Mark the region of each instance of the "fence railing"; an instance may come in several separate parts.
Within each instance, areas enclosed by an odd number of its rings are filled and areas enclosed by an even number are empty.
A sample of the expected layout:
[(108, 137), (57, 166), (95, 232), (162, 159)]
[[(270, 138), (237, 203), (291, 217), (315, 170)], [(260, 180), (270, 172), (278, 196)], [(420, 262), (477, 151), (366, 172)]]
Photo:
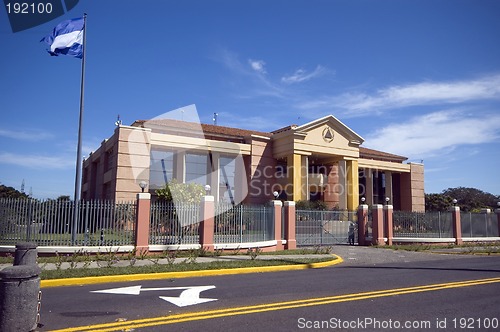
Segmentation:
[(183, 244), (199, 244), (199, 221), (200, 208), (199, 204), (174, 204), (171, 202), (163, 202), (159, 201), (151, 204), (150, 223), (150, 244), (160, 245)]
[[(113, 201), (68, 201), (24, 199), (0, 199), (0, 244), (7, 245), (13, 245), (21, 241), (33, 242), (40, 246), (68, 246), (72, 245), (89, 246), (110, 246), (133, 245), (136, 215), (135, 202), (129, 203), (117, 203)], [(78, 214), (76, 230), (73, 224), (75, 214)], [(74, 231), (75, 244), (72, 241), (72, 235)]]
[(462, 237), (466, 238), (471, 237), (495, 237), (499, 234), (498, 230), (498, 226), (497, 217), (494, 213), (477, 213), (461, 212), (460, 218), (461, 224)]
[(349, 233), (353, 233), (355, 238), (355, 242), (357, 242), (357, 213), (350, 211), (327, 211), (305, 210), (296, 210), (296, 237), (297, 245), (320, 245), (343, 244), (349, 242)]
[(215, 204), (214, 237), (214, 243), (220, 244), (233, 243), (243, 243), (274, 240), (274, 222), (273, 207), (269, 206), (238, 205), (234, 206), (223, 203)]
[(452, 218), (451, 213), (433, 212), (428, 212), (424, 213), (418, 212), (394, 211), (393, 214), (393, 227), (394, 237), (421, 238), (448, 238), (453, 237)]

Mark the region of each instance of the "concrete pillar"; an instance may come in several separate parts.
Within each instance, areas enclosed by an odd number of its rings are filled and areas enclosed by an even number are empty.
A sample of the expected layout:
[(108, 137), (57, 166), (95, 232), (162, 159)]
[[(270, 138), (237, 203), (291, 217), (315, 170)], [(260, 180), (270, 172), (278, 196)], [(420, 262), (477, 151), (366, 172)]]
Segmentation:
[(306, 188), (306, 182), (307, 170), (305, 166), (305, 156), (297, 154), (293, 154), (287, 157), (288, 181), (291, 186), (287, 186), (287, 193), (293, 201), (305, 200), (308, 188)]
[(15, 252), (14, 263), (15, 266), (20, 265), (37, 265), (37, 247), (36, 243), (24, 242), (16, 244), (16, 248)]
[(350, 211), (355, 211), (358, 205), (359, 199), (359, 182), (358, 161), (356, 160), (346, 160), (346, 167), (347, 183), (346, 187), (347, 199), (347, 209)]
[(461, 226), (460, 213), (460, 209), (458, 206), (455, 206), (451, 207), (450, 212), (452, 213), (452, 217), (453, 237), (455, 238), (455, 242), (458, 246), (459, 245), (463, 243), (462, 238)]
[(274, 229), (275, 239), (277, 243), (276, 246), (276, 250), (283, 250), (284, 248), (283, 244), (282, 243), (282, 207), (283, 205), (281, 201), (277, 200), (272, 200), (271, 203), (273, 207), (274, 225)]
[(383, 245), (385, 244), (384, 239), (384, 227), (383, 209), (383, 205), (379, 204), (374, 204), (372, 207), (372, 244), (377, 245)]
[(284, 207), (285, 229), (285, 236), (286, 242), (285, 249), (296, 249), (296, 226), (295, 201), (285, 201), (284, 203), (285, 209)]
[(384, 171), (385, 175), (385, 196), (390, 198), (390, 202), (393, 202), (393, 197), (392, 172), (388, 171)]
[(150, 193), (137, 193), (137, 202), (135, 236), (135, 244), (138, 254), (149, 250), (150, 219), (151, 195)]
[(393, 235), (393, 205), (385, 205), (383, 209), (384, 211), (384, 226), (385, 230), (384, 234), (387, 239), (387, 243), (388, 245), (392, 245)]
[(373, 181), (373, 173), (372, 169), (367, 168), (365, 169), (366, 185), (366, 189), (365, 187), (366, 193), (366, 204), (369, 205), (373, 205), (374, 203), (373, 196), (374, 192)]
[(366, 245), (366, 235), (367, 231), (368, 215), (368, 205), (363, 204), (358, 207), (358, 244), (361, 245)]
[(185, 183), (185, 151), (181, 150), (175, 152), (175, 157), (176, 155), (175, 162), (175, 171), (174, 178), (180, 183)]
[(26, 332), (36, 329), (39, 320), (40, 280), (39, 276), (41, 269), (36, 265), (16, 265), (18, 266), (7, 267), (0, 271), (0, 331), (18, 332)]
[(199, 241), (200, 245), (208, 251), (213, 252), (214, 250), (214, 217), (215, 211), (214, 200), (214, 196), (203, 196), (201, 200), (200, 213), (200, 220), (201, 220), (199, 228)]

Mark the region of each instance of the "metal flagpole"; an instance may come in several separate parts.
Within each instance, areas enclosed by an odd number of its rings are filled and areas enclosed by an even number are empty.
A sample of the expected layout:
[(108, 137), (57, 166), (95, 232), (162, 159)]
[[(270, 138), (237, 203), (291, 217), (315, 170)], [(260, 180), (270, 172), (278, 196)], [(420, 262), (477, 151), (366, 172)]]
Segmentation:
[(81, 72), (81, 89), (80, 100), (79, 123), (78, 135), (77, 152), (76, 168), (75, 183), (75, 190), (74, 194), (75, 208), (73, 218), (72, 241), (72, 245), (76, 245), (76, 238), (77, 236), (80, 213), (81, 185), (82, 157), (82, 128), (83, 122), (84, 100), (84, 91), (85, 71), (86, 49), (86, 32), (87, 28), (86, 23), (87, 14), (85, 12), (83, 16), (84, 21), (83, 38), (83, 50)]

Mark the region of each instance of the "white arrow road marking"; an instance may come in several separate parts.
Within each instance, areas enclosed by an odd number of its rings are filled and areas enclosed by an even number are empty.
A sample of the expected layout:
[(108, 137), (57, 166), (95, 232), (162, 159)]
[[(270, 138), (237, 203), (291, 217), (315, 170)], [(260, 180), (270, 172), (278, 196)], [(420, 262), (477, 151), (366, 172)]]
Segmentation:
[(133, 286), (109, 289), (104, 290), (90, 291), (94, 293), (121, 294), (122, 295), (138, 295), (142, 292), (147, 291), (183, 290), (179, 297), (170, 297), (160, 296), (159, 298), (166, 301), (170, 302), (175, 305), (181, 307), (203, 303), (212, 301), (216, 301), (218, 299), (206, 298), (200, 298), (200, 293), (203, 291), (216, 288), (216, 286), (203, 286), (181, 287), (174, 287), (152, 288), (144, 288), (140, 285), (136, 286)]
[(179, 297), (168, 297), (160, 296), (160, 298), (171, 303), (181, 307), (202, 303), (213, 301), (215, 301), (218, 299), (206, 298), (199, 298), (200, 294), (202, 291), (215, 288), (215, 286), (194, 286), (196, 287), (191, 287), (181, 293)]

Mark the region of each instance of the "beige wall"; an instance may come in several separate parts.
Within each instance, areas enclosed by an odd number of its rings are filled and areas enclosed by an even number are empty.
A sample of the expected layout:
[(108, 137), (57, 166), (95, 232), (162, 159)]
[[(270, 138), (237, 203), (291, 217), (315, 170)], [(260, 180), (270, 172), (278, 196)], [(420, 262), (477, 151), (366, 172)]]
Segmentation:
[(401, 210), (424, 212), (425, 210), (424, 178), (424, 168), (423, 164), (410, 163), (410, 173), (401, 173)]

